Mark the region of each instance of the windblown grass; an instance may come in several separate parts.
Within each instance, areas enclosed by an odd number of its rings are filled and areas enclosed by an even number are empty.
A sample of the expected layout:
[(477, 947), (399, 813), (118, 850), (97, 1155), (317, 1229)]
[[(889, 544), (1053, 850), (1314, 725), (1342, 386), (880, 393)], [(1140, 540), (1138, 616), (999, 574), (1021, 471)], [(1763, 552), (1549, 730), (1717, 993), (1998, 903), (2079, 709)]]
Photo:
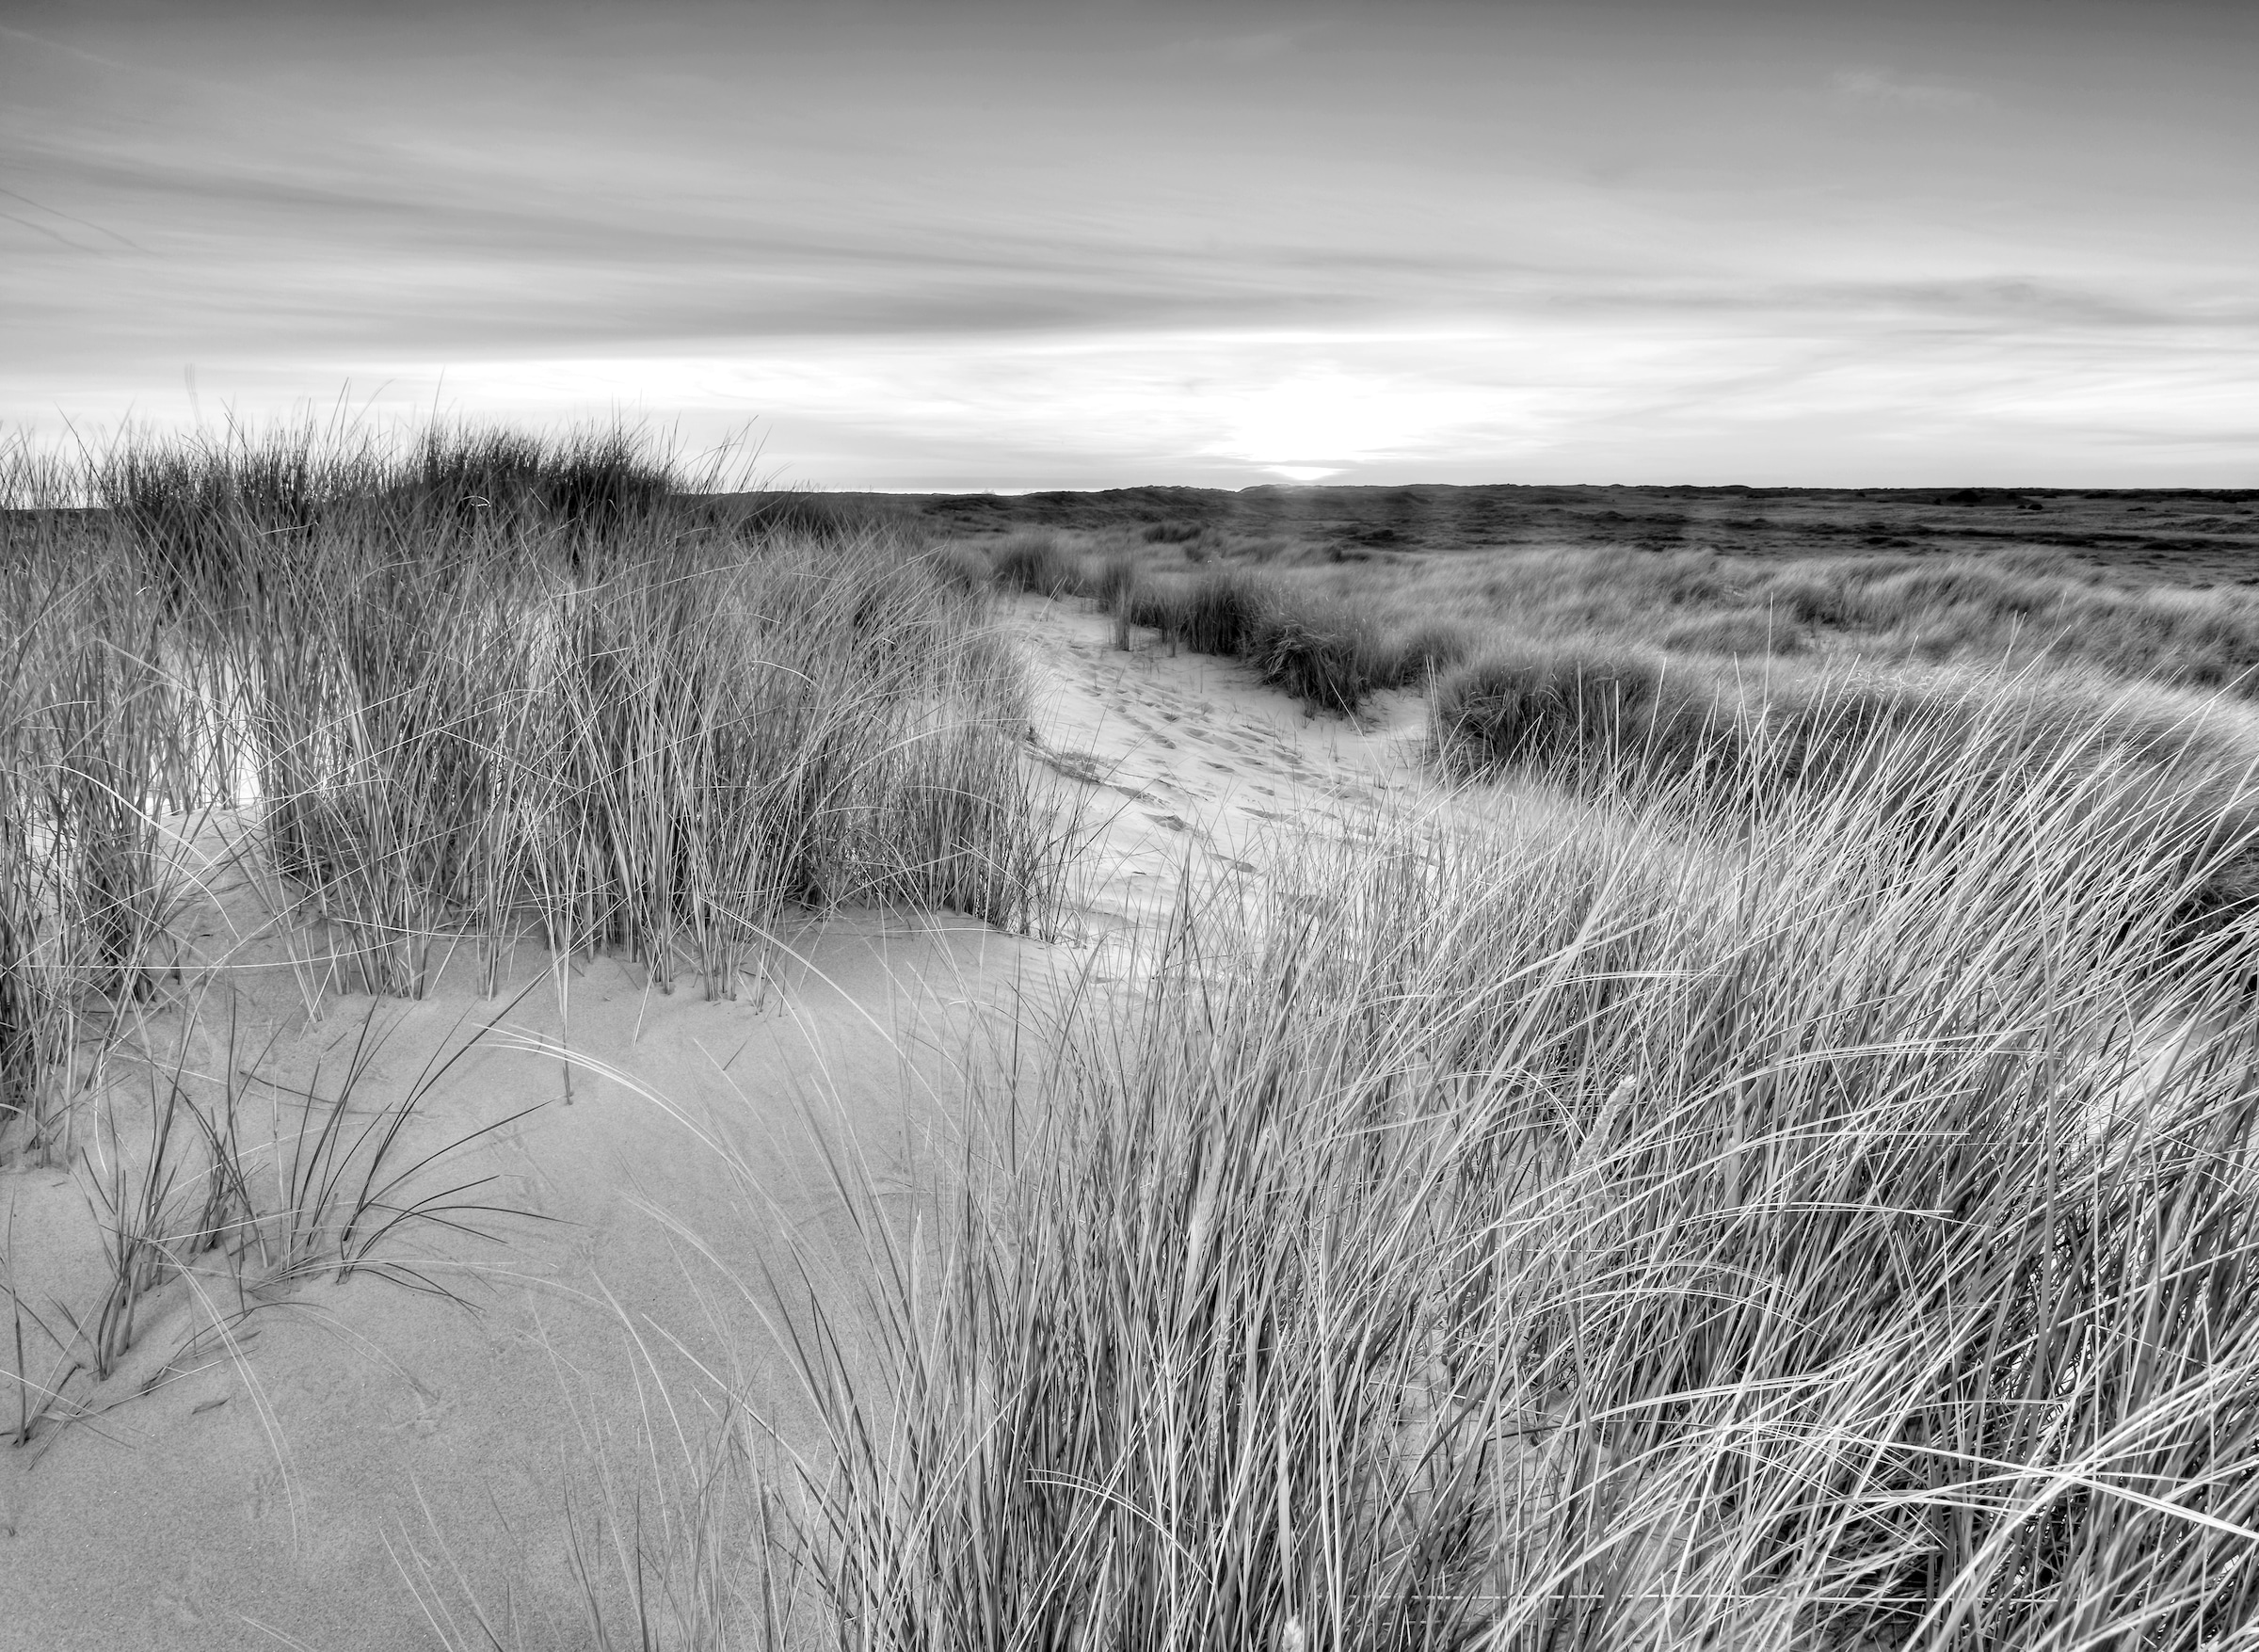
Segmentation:
[[(1587, 648), (1498, 651), (1438, 681), (1430, 703), (1434, 753), (1446, 771), (1469, 780), (1519, 772), (1594, 796), (1636, 800), (1729, 824), (1761, 821), (1831, 792), (1858, 797), (1877, 844), (1916, 842), (1929, 853), (1973, 841), (2036, 789), (2089, 798), (2104, 814), (2091, 829), (2126, 834), (2109, 854), (2140, 856), (2159, 816), (2171, 817), (2190, 880), (2175, 922), (2208, 930), (2259, 895), (2259, 778), (2251, 746), (2211, 707), (2161, 708), (2055, 673), (1939, 678), (1787, 676), (1752, 684), (1644, 650), (1609, 653)], [(1878, 789), (1873, 777), (1887, 772), (1895, 783)]]
[[(2251, 1023), (2227, 995), (2165, 996), (2149, 968), (2189, 886), (2190, 824), (2155, 794), (2095, 769), (1991, 792), (1963, 842), (1878, 858), (1871, 826), (1883, 798), (1938, 778), (1940, 756), (1914, 728), (1882, 741), (1861, 779), (1794, 802), (1732, 841), (1693, 838), (1670, 811), (1550, 803), (1278, 858), (1272, 881), (1193, 902), (1150, 945), (1138, 1002), (1081, 996), (996, 1102), (1020, 1146), (995, 1184), (957, 1208), (951, 1255), (932, 1293), (879, 1288), (886, 1380), (858, 1379), (850, 1348), (820, 1339), (803, 1356), (828, 1403), (837, 1468), (810, 1476), (789, 1561), (828, 1601), (827, 1643), (846, 1646), (2057, 1647), (2226, 1644), (2259, 1611), (2259, 1296), (2250, 1256), (2259, 1168)], [(2254, 932), (2238, 921), (2207, 942), (2219, 982), (2248, 972)], [(2203, 1030), (2170, 1071), (2144, 1070), (2160, 1018)]]

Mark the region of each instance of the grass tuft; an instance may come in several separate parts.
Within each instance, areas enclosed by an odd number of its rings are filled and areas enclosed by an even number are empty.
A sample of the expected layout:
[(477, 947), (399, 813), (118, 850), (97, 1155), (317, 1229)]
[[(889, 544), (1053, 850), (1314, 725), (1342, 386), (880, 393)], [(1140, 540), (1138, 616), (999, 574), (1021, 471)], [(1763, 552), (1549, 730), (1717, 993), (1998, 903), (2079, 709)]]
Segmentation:
[(1076, 592), (1081, 578), (1079, 561), (1062, 546), (1057, 535), (1038, 529), (1008, 535), (990, 550), (989, 558), (997, 583), (1006, 589), (1053, 598)]
[(985, 579), (890, 532), (765, 526), (751, 537), (662, 451), (617, 430), (556, 438), (445, 427), (396, 444), (312, 427), (165, 445), (130, 441), (69, 468), (18, 447), (0, 492), (42, 507), (8, 520), (4, 609), (12, 640), (0, 678), (0, 1132), (7, 1146), (50, 1154), (114, 1005), (163, 969), (168, 890), (157, 866), (158, 821), (171, 810), (248, 809), (264, 861), (323, 937), (341, 980), (376, 994), (421, 995), (447, 950), (469, 938), (486, 953), (489, 991), (516, 936), (532, 928), (559, 954), (611, 947), (646, 965), (668, 990), (684, 970), (716, 997), (761, 981), (778, 920), (788, 906), (903, 903), (961, 910), (1034, 932), (1054, 922), (1070, 838), (1020, 759), (1028, 690), (997, 630)]

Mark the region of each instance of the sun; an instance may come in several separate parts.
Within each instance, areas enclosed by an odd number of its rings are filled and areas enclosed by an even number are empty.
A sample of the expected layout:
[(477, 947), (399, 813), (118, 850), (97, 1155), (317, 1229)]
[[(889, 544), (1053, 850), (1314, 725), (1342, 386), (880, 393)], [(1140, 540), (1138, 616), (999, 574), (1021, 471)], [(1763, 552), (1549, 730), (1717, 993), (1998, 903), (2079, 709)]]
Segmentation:
[(1439, 432), (1472, 423), (1492, 410), (1487, 397), (1468, 387), (1438, 386), (1429, 378), (1392, 372), (1352, 372), (1337, 361), (1322, 361), (1294, 369), (1277, 378), (1223, 393), (1209, 409), (1218, 433), (1207, 450), (1303, 482), (1318, 481), (1351, 468), (1422, 451)]

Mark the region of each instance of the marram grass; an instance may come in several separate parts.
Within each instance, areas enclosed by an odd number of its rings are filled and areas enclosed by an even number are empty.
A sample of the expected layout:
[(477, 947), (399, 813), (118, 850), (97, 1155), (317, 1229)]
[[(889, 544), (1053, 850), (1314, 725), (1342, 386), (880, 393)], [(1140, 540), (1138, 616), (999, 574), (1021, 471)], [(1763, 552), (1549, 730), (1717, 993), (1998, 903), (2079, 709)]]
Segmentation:
[(790, 906), (876, 902), (943, 907), (1038, 933), (1055, 919), (1072, 837), (1021, 758), (1028, 692), (982, 589), (912, 542), (882, 530), (802, 532), (769, 512), (735, 516), (650, 445), (615, 432), (558, 439), (442, 427), (396, 442), (312, 428), (168, 443), (130, 441), (69, 461), (19, 445), (0, 452), (0, 619), (9, 639), (0, 690), (0, 1127), (8, 1147), (51, 1154), (120, 996), (146, 989), (166, 948), (164, 917), (181, 891), (165, 872), (159, 822), (203, 810), (245, 810), (260, 855), (327, 938), (338, 981), (382, 994), (420, 995), (447, 948), (466, 939), (487, 951), (489, 991), (511, 941), (531, 928), (557, 954), (609, 946), (641, 962), (668, 989), (683, 975), (717, 995), (761, 979), (777, 922)]
[[(1081, 983), (978, 1079), (989, 1130), (941, 1224), (896, 1246), (867, 1187), (873, 1338), (818, 1322), (794, 1343), (831, 1452), (738, 1506), (717, 1474), (665, 1527), (652, 1593), (634, 1541), (635, 1644), (873, 1647), (2206, 1648), (2242, 1644), (2259, 1607), (2259, 1295), (2253, 1286), (2253, 920), (2220, 880), (2250, 858), (2240, 776), (2139, 729), (1847, 702), (1728, 724), (1707, 704), (1630, 724), (1603, 698), (1499, 682), (1471, 766), (1533, 768), (1583, 793), (1523, 791), (1276, 857), (1269, 878), (1195, 890), (1144, 945), (1128, 996)], [(411, 994), (454, 937), (611, 948), (719, 993), (751, 976), (786, 905), (899, 900), (1046, 928), (1072, 846), (1018, 760), (1024, 694), (967, 570), (879, 534), (750, 529), (691, 501), (631, 447), (442, 437), (400, 453), (282, 440), (10, 463), (0, 718), (0, 1117), (13, 1149), (61, 1155), (122, 1018), (166, 983), (166, 917), (180, 897), (155, 828), (178, 811), (234, 807), (359, 985)], [(203, 1104), (152, 1088), (157, 1147), (105, 1183), (116, 1287), (81, 1338), (96, 1366), (117, 1360), (159, 1275), (217, 1247), (293, 1269), (382, 1266), (368, 1247), (425, 1209), (333, 1106), (256, 1187), (233, 1147), (233, 1086)], [(1192, 642), (1250, 649), (1259, 616), (1216, 583), (1163, 617)], [(1316, 622), (1282, 642), (1278, 671), (1332, 669)], [(17, 1435), (59, 1398), (19, 1382)]]
[[(802, 1483), (792, 1536), (745, 1576), (790, 1577), (823, 1604), (821, 1644), (849, 1647), (2200, 1648), (2240, 1644), (2259, 1599), (2259, 1272), (2253, 1259), (2259, 1070), (2246, 1000), (2251, 930), (2231, 920), (2195, 978), (2155, 969), (2197, 853), (2153, 777), (2091, 770), (2006, 782), (1967, 836), (1876, 851), (1870, 820), (1904, 782), (2003, 785), (1980, 761), (1918, 746), (1919, 731), (1881, 746), (1860, 778), (1721, 837), (1661, 807), (1522, 802), (1278, 858), (1272, 881), (1208, 891), (1148, 938), (1137, 1002), (1078, 994), (988, 1098), (1006, 1160), (955, 1207), (944, 1265), (921, 1295), (873, 1291), (888, 1323), (875, 1383), (843, 1339), (806, 1354), (837, 1455)], [(2164, 1026), (2191, 1034), (2170, 1067), (2153, 1060)]]

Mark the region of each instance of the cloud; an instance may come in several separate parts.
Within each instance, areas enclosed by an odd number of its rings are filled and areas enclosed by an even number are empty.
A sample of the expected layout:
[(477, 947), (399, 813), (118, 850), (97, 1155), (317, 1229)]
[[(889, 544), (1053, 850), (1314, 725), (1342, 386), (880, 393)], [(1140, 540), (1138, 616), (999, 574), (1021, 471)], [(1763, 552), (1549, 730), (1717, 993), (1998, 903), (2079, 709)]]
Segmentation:
[(164, 352), (327, 353), (337, 347), (512, 352), (819, 335), (1050, 334), (1344, 322), (1398, 304), (1529, 286), (1538, 271), (1456, 249), (1368, 250), (1323, 224), (1247, 225), (1227, 246), (1199, 245), (1097, 212), (1068, 216), (1006, 200), (969, 203), (952, 217), (915, 202), (814, 199), (770, 211), (757, 182), (739, 199), (690, 190), (595, 188), (460, 165), (415, 164), (335, 139), (287, 157), (221, 150), (189, 161), (113, 142), (30, 143), (22, 152), (45, 192), (130, 225), (154, 256), (96, 263), (64, 222), (6, 228), (21, 248), (43, 231), (49, 253), (0, 263), (0, 337), (18, 356), (93, 361)]
[[(1995, 440), (2037, 454), (2071, 407), (2099, 434), (2046, 461), (2060, 475), (2135, 430), (2226, 475), (2225, 442), (2259, 416), (2259, 310), (2228, 162), (2249, 117), (2171, 89), (2101, 128), (2091, 96), (2050, 95), (2045, 54), (1938, 56), (1909, 45), (1751, 37), (1713, 60), (1583, 24), (1548, 33), (1483, 20), (1525, 7), (1307, 25), (1267, 8), (1130, 8), (1128, 20), (1033, 26), (1025, 8), (991, 6), (992, 23), (876, 31), (778, 15), (732, 33), (683, 0), (671, 28), (581, 20), (521, 38), (489, 21), (432, 29), (215, 27), (206, 17), (79, 31), (108, 57), (50, 54), (0, 31), (0, 414), (186, 408), (180, 368), (195, 361), (202, 400), (253, 409), (374, 383), (540, 414), (619, 404), (771, 421), (777, 455), (823, 481), (1247, 480), (1308, 472), (1507, 474), (1527, 461), (1621, 479), (1677, 473), (1929, 463)], [(1972, 137), (1992, 75), (2014, 87), (2019, 120)], [(1638, 162), (1603, 188), (1584, 168), (1594, 154)]]
[(1871, 104), (1891, 104), (1927, 108), (1971, 107), (1983, 101), (1976, 93), (1953, 86), (1910, 80), (1884, 67), (1853, 67), (1837, 71), (1830, 79), (1831, 88), (1841, 98)]

